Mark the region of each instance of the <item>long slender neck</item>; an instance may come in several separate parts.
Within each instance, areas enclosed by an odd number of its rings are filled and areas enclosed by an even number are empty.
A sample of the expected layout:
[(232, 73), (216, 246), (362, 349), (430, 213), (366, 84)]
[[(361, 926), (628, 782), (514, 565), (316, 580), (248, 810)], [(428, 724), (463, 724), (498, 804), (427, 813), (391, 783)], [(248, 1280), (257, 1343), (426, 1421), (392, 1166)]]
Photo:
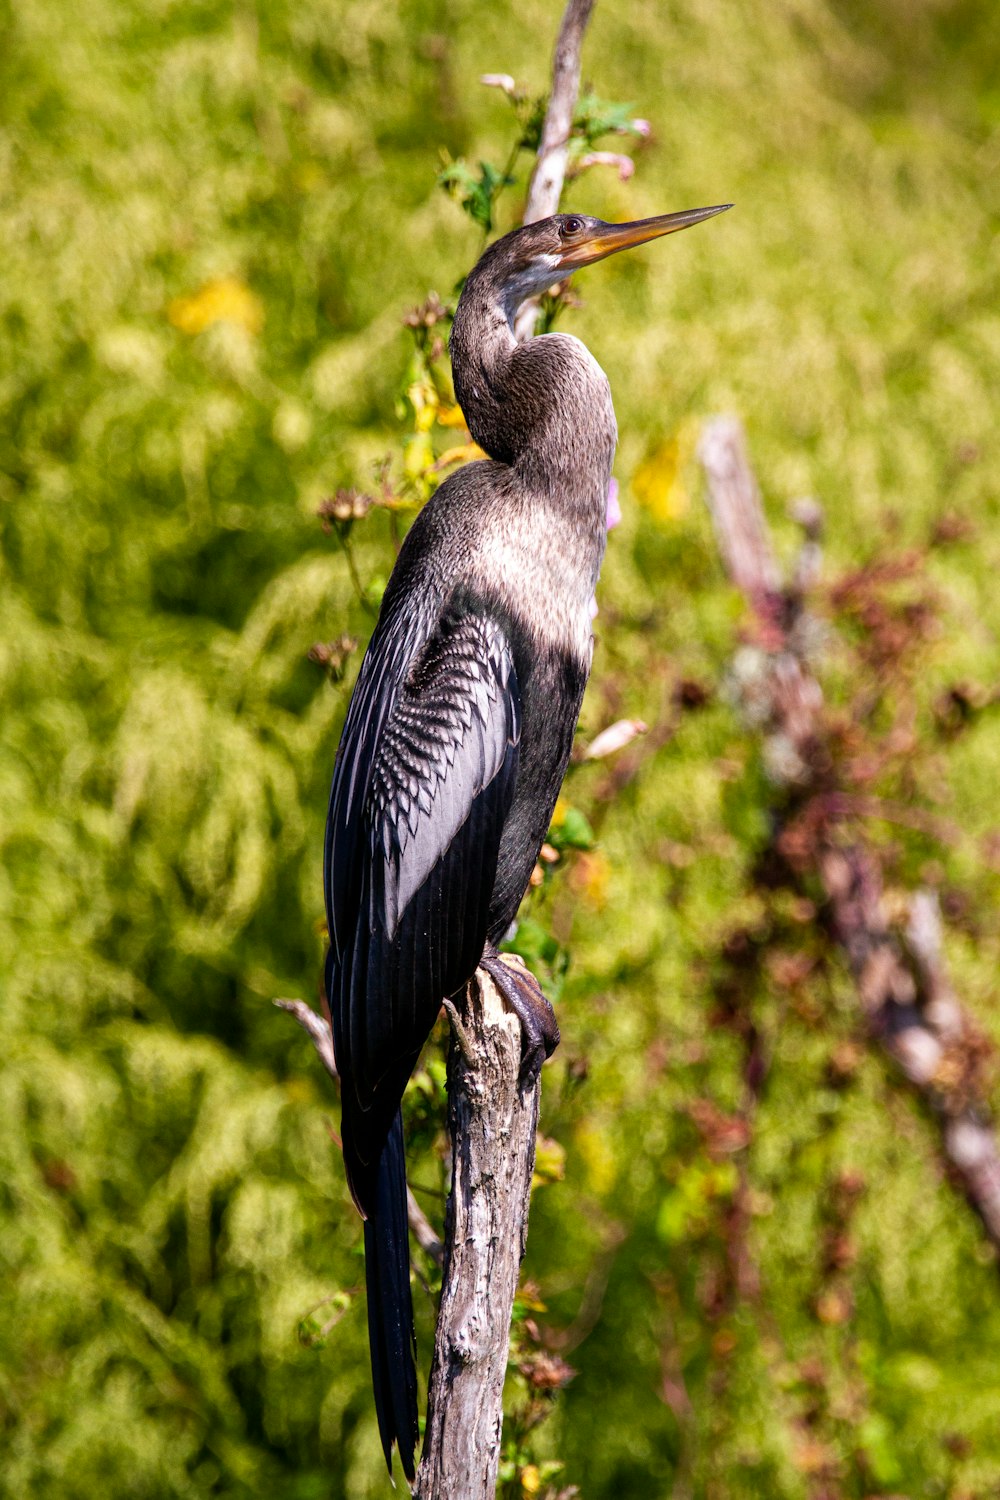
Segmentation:
[(456, 395), (474, 440), (494, 459), (510, 465), (535, 494), (591, 508), (605, 501), (617, 432), (607, 378), (581, 342), (565, 335), (548, 335), (517, 345), (512, 326), (517, 307), (531, 288), (498, 277), (488, 259), (479, 263), (468, 279), (457, 309), (450, 342)]

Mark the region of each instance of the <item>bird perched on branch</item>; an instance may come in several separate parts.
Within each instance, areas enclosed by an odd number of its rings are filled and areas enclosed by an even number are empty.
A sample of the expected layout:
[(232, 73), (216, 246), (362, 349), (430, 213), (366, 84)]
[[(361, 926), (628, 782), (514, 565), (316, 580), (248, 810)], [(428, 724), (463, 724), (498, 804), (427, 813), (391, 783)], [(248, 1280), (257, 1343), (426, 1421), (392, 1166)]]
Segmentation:
[(547, 830), (567, 763), (592, 656), (591, 607), (606, 540), (606, 505), (617, 432), (608, 379), (577, 338), (554, 332), (518, 345), (512, 327), (521, 302), (612, 253), (692, 225), (724, 210), (725, 204), (616, 226), (582, 215), (556, 215), (510, 233), (488, 248), (467, 278), (450, 339), (455, 391), (472, 437), (490, 457), (467, 465), (444, 482), (417, 518), (401, 548), (347, 714), (332, 784), (325, 848), (325, 890), (330, 943), (326, 980), (342, 1094), (342, 1131), (347, 1177), (364, 1219), (368, 1316), (375, 1403), (387, 1464), (395, 1441), (406, 1475), (413, 1479), (417, 1415), (404, 1150), (399, 1101), (444, 999), (459, 993), (479, 966), (488, 972), (520, 1019), (524, 1035), (523, 1076), (531, 1084), (559, 1037), (554, 1013), (534, 980), (504, 964), (496, 949), (514, 919)]

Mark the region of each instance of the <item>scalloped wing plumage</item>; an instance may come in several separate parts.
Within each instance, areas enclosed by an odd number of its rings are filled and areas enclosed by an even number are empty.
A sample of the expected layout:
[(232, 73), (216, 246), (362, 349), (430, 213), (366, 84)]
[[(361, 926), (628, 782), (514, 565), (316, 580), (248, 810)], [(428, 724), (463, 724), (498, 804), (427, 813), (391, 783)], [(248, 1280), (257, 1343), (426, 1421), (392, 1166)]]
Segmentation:
[(449, 610), (421, 646), (414, 625), (390, 621), (373, 644), (359, 681), (339, 753), (328, 824), (327, 875), (331, 945), (328, 986), (338, 1066), (343, 1078), (344, 1146), (351, 1186), (362, 1209), (368, 1212), (378, 1158), (413, 1065), (444, 999), (460, 988), (473, 972), (483, 950), (502, 831), (513, 797), (520, 731), (520, 697), (510, 644), (502, 625), (485, 613)]

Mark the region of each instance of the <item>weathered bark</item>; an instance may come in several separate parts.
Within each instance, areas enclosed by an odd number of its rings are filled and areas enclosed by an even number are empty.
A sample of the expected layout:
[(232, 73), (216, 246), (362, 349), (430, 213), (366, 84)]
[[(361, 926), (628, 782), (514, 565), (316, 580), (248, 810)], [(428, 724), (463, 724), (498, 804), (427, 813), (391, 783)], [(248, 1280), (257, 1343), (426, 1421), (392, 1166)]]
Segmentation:
[(522, 1090), (519, 1079), (522, 1044), (520, 1025), (489, 978), (480, 971), (469, 986), (460, 1030), (454, 1031), (449, 1060), (449, 1125), (452, 1143), (453, 1178), (446, 1222), (444, 1276), (430, 1380), (423, 1453), (414, 1493), (418, 1500), (493, 1500), (501, 1448), (503, 1386), (506, 1372), (513, 1301), (525, 1247), (540, 1087)]
[(734, 417), (717, 417), (705, 425), (698, 452), (708, 480), (709, 503), (724, 565), (756, 615), (760, 643), (741, 652), (733, 674), (746, 717), (763, 731), (766, 764), (776, 787), (795, 797), (801, 810), (812, 801), (814, 838), (795, 842), (796, 859), (819, 877), (828, 902), (833, 932), (852, 973), (869, 1032), (898, 1066), (940, 1125), (942, 1152), (995, 1245), (1000, 1249), (1000, 1155), (981, 1080), (982, 1047), (980, 1033), (955, 996), (941, 953), (940, 919), (934, 895), (921, 891), (912, 898), (906, 944), (898, 942), (884, 912), (882, 876), (878, 860), (859, 836), (847, 837), (833, 815), (838, 798), (824, 783), (829, 767), (823, 696), (804, 651), (815, 635), (803, 605), (802, 584), (816, 573), (819, 512), (814, 503), (798, 517), (807, 530), (809, 555), (792, 590), (783, 588), (740, 424)]
[[(566, 172), (568, 145), (580, 82), (582, 41), (596, 0), (568, 0), (555, 47), (552, 70), (553, 81), (522, 222), (527, 225), (558, 212)], [(538, 299), (530, 299), (521, 306), (515, 321), (515, 335), (520, 343), (533, 335), (539, 309)]]

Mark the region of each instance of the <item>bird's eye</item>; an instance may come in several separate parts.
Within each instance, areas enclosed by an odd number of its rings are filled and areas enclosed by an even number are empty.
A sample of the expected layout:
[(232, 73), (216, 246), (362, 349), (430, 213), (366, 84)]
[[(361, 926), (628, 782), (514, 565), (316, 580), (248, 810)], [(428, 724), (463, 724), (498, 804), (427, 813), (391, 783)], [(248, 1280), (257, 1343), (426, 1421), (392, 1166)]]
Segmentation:
[(584, 227), (584, 222), (581, 217), (573, 216), (568, 216), (563, 219), (560, 227), (563, 235), (572, 236), (580, 233)]

